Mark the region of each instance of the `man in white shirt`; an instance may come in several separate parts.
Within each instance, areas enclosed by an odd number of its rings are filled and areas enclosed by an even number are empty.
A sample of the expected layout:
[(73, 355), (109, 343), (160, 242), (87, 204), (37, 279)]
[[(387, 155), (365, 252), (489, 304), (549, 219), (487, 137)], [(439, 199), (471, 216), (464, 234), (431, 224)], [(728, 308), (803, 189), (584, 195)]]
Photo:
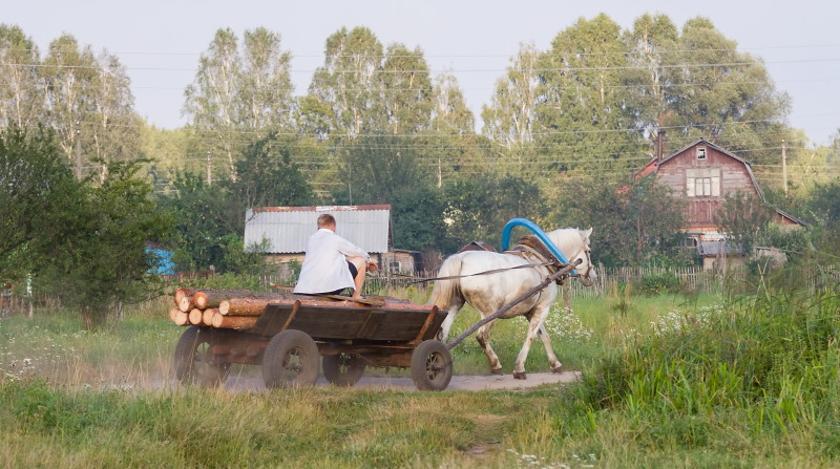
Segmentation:
[(294, 293), (303, 294), (338, 294), (346, 288), (354, 288), (353, 299), (357, 300), (361, 299), (361, 292), (367, 270), (375, 271), (377, 266), (366, 252), (335, 233), (336, 223), (334, 216), (327, 214), (321, 214), (316, 221), (318, 229), (307, 241), (305, 257)]

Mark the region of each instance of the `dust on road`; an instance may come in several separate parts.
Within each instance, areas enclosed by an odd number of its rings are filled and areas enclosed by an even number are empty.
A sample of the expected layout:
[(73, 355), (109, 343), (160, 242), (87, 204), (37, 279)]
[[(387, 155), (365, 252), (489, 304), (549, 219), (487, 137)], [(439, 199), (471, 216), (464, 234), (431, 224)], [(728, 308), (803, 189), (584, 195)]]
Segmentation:
[[(580, 373), (576, 371), (569, 371), (560, 373), (529, 373), (526, 380), (515, 380), (511, 374), (501, 375), (461, 375), (453, 376), (447, 390), (477, 391), (488, 390), (521, 390), (549, 384), (566, 384), (574, 382), (580, 379)], [(383, 376), (364, 376), (353, 388), (393, 390), (417, 390), (413, 382), (409, 377)], [(232, 391), (257, 391), (266, 389), (261, 378), (257, 376), (231, 375), (225, 384), (225, 389)], [(317, 382), (317, 386), (327, 386), (328, 382), (321, 376)]]

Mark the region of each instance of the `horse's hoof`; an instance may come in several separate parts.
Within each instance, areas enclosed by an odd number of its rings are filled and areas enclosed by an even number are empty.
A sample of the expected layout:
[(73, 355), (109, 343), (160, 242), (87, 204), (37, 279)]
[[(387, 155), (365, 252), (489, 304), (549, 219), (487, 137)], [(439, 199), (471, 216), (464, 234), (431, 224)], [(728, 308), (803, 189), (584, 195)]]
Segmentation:
[(523, 380), (524, 380), (527, 378), (525, 372), (514, 372), (513, 375), (514, 379)]
[(562, 365), (558, 365), (556, 366), (551, 368), (552, 373), (558, 374), (563, 372), (563, 368)]
[(491, 373), (494, 375), (502, 375), (503, 373), (501, 366), (500, 368), (491, 369)]

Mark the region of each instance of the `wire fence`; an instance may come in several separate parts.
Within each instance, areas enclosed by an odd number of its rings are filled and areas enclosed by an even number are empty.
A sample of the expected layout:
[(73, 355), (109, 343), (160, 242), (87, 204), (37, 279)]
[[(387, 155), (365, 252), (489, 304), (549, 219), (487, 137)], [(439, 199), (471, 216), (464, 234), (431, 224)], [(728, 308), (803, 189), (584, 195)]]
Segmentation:
[[(599, 266), (596, 270), (597, 276), (590, 287), (577, 280), (573, 280), (564, 287), (571, 298), (599, 298), (621, 294), (630, 284), (634, 294), (681, 293), (720, 293), (728, 291), (755, 291), (764, 280), (761, 273), (751, 272), (746, 268), (733, 269), (727, 272), (705, 270), (700, 266), (676, 267), (661, 267), (657, 266), (606, 268)], [(435, 282), (427, 281), (436, 276), (438, 272), (419, 272), (414, 275), (384, 274), (369, 275), (365, 281), (364, 295), (391, 294), (399, 296), (401, 291), (412, 289), (418, 296), (429, 295)], [(840, 265), (815, 265), (778, 270), (789, 275), (784, 282), (792, 288), (816, 292), (836, 289), (840, 282)], [(56, 310), (61, 307), (60, 299), (36, 292), (30, 297), (10, 287), (2, 287), (0, 291), (0, 317), (16, 314), (32, 314), (33, 308)], [(291, 291), (295, 281), (294, 276), (275, 274), (266, 274), (259, 277), (259, 289), (263, 291)], [(210, 272), (186, 272), (164, 279), (171, 285), (177, 285), (183, 282), (211, 279), (217, 274)], [(769, 271), (765, 273), (769, 277), (774, 273)]]
[[(596, 270), (597, 275), (590, 287), (575, 279), (568, 283), (567, 288), (572, 298), (596, 298), (616, 294), (630, 284), (639, 293), (654, 294), (662, 292), (703, 293), (719, 293), (755, 282), (760, 281), (760, 275), (750, 273), (746, 268), (738, 268), (724, 272), (713, 270), (704, 270), (701, 266), (667, 267), (656, 266), (607, 268), (600, 266)], [(414, 275), (395, 275), (391, 274), (369, 275), (365, 283), (365, 294), (375, 294), (409, 288), (431, 291), (434, 283), (426, 280), (436, 276), (438, 272), (420, 272)], [(821, 291), (840, 284), (840, 267), (815, 266), (811, 268), (799, 269), (797, 273), (798, 284), (812, 291)], [(265, 275), (262, 282), (266, 289), (280, 285), (293, 286), (294, 279), (284, 278), (274, 275)]]

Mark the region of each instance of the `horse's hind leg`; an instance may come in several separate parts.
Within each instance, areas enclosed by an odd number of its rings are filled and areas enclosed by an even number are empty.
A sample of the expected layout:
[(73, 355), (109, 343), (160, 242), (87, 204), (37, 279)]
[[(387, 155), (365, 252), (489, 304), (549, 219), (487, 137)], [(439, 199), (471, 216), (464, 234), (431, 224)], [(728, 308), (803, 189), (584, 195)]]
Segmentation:
[(446, 317), (441, 326), (441, 329), (438, 336), (441, 341), (446, 341), (449, 335), (449, 333), (456, 317), (461, 308), (463, 307), (464, 303), (463, 301), (458, 301), (450, 306)]
[(536, 310), (528, 318), (529, 323), (525, 339), (522, 348), (517, 356), (517, 358), (514, 366), (513, 375), (515, 379), (526, 379), (526, 376), (524, 364), (527, 358), (530, 348), (532, 342), (537, 333), (542, 321), (545, 312), (541, 310)]
[(488, 360), (491, 369), (491, 373), (496, 374), (502, 374), (502, 366), (495, 352), (489, 343), (490, 331), (495, 321), (492, 321), (479, 328), (476, 334), (476, 339), (483, 350)]
[(559, 373), (562, 371), (562, 363), (558, 359), (553, 349), (550, 337), (546, 331), (544, 322), (543, 320), (538, 329), (538, 335), (542, 340), (546, 353), (552, 372)]

